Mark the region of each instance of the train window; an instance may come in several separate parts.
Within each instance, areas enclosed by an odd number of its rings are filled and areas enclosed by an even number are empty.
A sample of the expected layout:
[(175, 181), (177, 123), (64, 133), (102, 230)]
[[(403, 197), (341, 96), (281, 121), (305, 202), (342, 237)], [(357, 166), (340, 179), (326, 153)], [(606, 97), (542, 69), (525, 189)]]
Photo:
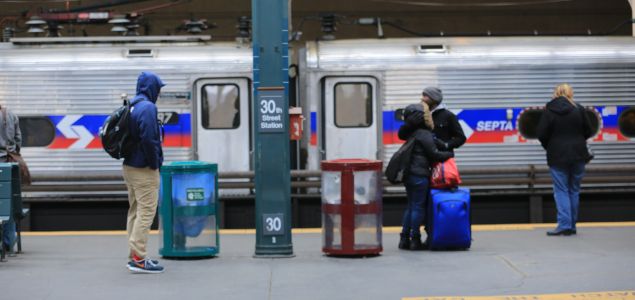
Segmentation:
[(55, 126), (48, 117), (27, 117), (23, 116), (19, 118), (19, 125), (22, 136), (22, 147), (44, 147), (50, 145), (53, 141), (55, 137)]
[(338, 127), (371, 127), (373, 120), (372, 113), (372, 86), (368, 83), (339, 83), (335, 85), (335, 125)]
[(630, 107), (621, 112), (618, 119), (618, 124), (620, 132), (625, 136), (631, 138), (635, 138), (635, 107)]
[(201, 107), (202, 121), (203, 128), (208, 129), (234, 129), (240, 127), (240, 108), (239, 87), (234, 84), (209, 84), (202, 87)]
[[(518, 117), (517, 123), (517, 127), (520, 134), (526, 139), (538, 139), (537, 127), (543, 112), (543, 108), (529, 108), (522, 111)], [(594, 108), (586, 108), (585, 111), (590, 121), (592, 129), (593, 135), (594, 136), (598, 134), (600, 127), (600, 116)]]

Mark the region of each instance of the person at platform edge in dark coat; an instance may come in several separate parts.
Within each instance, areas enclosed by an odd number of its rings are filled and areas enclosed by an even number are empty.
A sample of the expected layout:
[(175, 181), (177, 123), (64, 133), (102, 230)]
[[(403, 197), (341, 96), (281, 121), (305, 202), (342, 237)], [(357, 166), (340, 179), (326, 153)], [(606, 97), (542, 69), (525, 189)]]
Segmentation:
[(546, 233), (550, 236), (577, 234), (576, 224), (578, 216), (580, 184), (584, 174), (586, 162), (590, 160), (590, 156), (586, 142), (592, 135), (592, 127), (584, 108), (573, 101), (573, 89), (567, 84), (560, 84), (555, 88), (552, 99), (548, 102), (537, 127), (537, 135), (542, 146), (546, 151), (547, 160), (553, 182), (554, 197), (557, 210), (557, 228)]

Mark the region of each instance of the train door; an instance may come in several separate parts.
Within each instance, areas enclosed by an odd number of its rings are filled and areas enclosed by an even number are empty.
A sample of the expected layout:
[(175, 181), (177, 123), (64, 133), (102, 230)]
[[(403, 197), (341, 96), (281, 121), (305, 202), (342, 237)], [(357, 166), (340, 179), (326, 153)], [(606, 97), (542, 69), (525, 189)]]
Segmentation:
[(326, 159), (355, 158), (378, 159), (379, 131), (381, 120), (377, 107), (377, 82), (375, 78), (369, 77), (331, 77), (324, 80), (323, 106), (324, 110), (323, 123), (323, 149)]
[(195, 85), (196, 93), (195, 115), (194, 119), (196, 131), (194, 144), (195, 156), (198, 160), (217, 163), (220, 172), (229, 171), (250, 171), (250, 132), (249, 83), (247, 79), (239, 78), (229, 79), (210, 79), (198, 80)]

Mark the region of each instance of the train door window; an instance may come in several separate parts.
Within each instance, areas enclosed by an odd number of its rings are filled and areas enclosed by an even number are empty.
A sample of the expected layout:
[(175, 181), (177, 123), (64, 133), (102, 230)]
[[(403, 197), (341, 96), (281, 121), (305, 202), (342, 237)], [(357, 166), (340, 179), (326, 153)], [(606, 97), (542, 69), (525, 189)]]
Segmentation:
[(375, 159), (379, 158), (379, 151), (381, 143), (381, 112), (378, 108), (377, 90), (379, 85), (374, 77), (354, 76), (356, 77), (328, 77), (323, 80), (323, 100), (322, 104), (323, 118), (320, 135), (322, 136), (320, 147), (325, 159), (356, 158)]
[(55, 137), (55, 126), (49, 118), (45, 117), (29, 117), (21, 116), (19, 119), (19, 123), (22, 139), (22, 147), (46, 147), (52, 143)]
[(218, 163), (219, 172), (234, 171), (249, 171), (251, 163), (250, 155), (251, 139), (250, 133), (249, 82), (248, 78), (210, 78), (197, 80), (193, 88), (195, 92), (195, 101), (192, 101), (193, 125), (192, 141), (194, 158), (201, 161)]
[(203, 128), (208, 129), (237, 129), (240, 125), (240, 104), (239, 89), (237, 85), (233, 84), (209, 84), (202, 87), (201, 96), (201, 115)]
[(631, 138), (635, 138), (635, 107), (628, 107), (620, 113), (618, 120), (618, 124), (620, 132), (625, 136)]
[(335, 85), (335, 108), (335, 124), (339, 127), (369, 127), (372, 123), (373, 118), (372, 113), (372, 89), (370, 84), (366, 83), (339, 83)]

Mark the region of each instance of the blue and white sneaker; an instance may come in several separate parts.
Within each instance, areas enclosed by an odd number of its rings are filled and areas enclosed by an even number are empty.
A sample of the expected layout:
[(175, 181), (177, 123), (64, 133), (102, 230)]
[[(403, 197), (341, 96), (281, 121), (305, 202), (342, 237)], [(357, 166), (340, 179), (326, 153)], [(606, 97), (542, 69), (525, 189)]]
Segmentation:
[[(154, 259), (149, 259), (154, 265), (158, 265), (159, 263), (159, 261)], [(126, 262), (126, 267), (128, 267), (131, 262), (133, 262), (132, 258), (127, 264)]]
[(157, 262), (147, 258), (142, 260), (137, 261), (133, 260), (130, 261), (127, 266), (130, 271), (134, 273), (161, 273), (164, 271), (164, 267), (163, 267), (157, 264), (159, 263)]

